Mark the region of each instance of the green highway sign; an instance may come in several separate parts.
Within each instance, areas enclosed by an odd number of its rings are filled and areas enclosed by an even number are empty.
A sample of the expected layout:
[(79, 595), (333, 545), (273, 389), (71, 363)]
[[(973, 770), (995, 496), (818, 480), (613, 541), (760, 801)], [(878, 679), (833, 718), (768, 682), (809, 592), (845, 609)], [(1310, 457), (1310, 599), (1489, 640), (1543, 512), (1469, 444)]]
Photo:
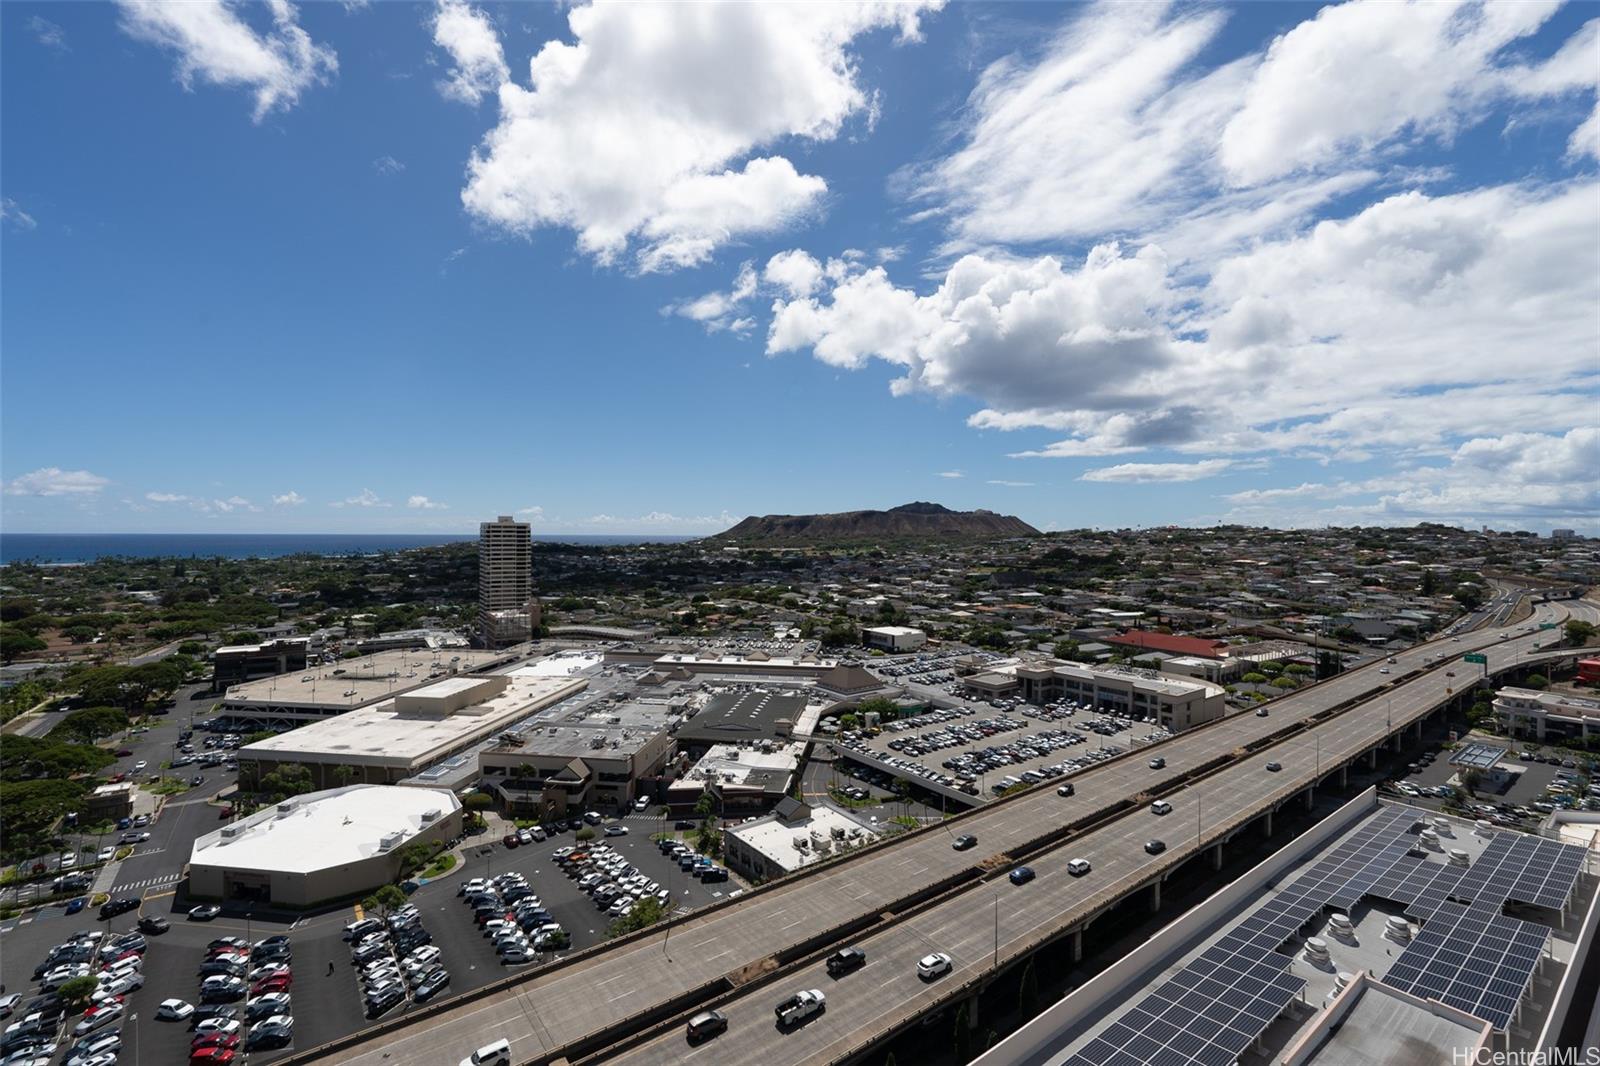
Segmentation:
[(1480, 653), (1469, 653), (1462, 656), (1463, 661), (1483, 665), (1487, 665), (1487, 660), (1485, 655)]
[(1557, 628), (1557, 623), (1542, 623), (1539, 627), (1540, 630), (1551, 630)]

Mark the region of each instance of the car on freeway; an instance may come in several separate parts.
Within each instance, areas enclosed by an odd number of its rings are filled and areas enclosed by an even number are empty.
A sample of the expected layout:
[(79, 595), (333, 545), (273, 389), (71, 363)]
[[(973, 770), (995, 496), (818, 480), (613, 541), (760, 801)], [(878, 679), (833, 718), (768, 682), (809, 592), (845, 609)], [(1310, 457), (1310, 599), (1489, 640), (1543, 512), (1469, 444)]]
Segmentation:
[(1150, 811), (1157, 815), (1165, 815), (1171, 813), (1173, 808), (1170, 803), (1164, 800), (1157, 800), (1151, 804)]
[(1061, 785), (1057, 788), (1056, 793), (1059, 797), (1072, 797), (1075, 793), (1075, 788), (1073, 784), (1069, 782)]
[(509, 1040), (501, 1039), (478, 1049), (460, 1061), (459, 1066), (509, 1066), (511, 1059)]
[(1146, 852), (1153, 855), (1163, 853), (1166, 848), (1164, 841), (1157, 839), (1151, 839), (1145, 843), (1144, 848)]
[(728, 1026), (727, 1019), (721, 1012), (714, 1010), (707, 1010), (698, 1013), (689, 1019), (687, 1026), (687, 1038), (690, 1043), (697, 1043), (709, 1039), (726, 1031)]
[(952, 844), (953, 850), (962, 851), (967, 850), (973, 847), (977, 844), (977, 836), (970, 834), (963, 834), (955, 838)]
[(824, 993), (817, 989), (809, 989), (792, 994), (777, 1004), (774, 1010), (778, 1025), (782, 1028), (795, 1026), (809, 1018), (825, 1011), (826, 1001)]
[(1033, 880), (1036, 875), (1034, 870), (1030, 867), (1022, 866), (1011, 871), (1009, 875), (1009, 879), (1013, 885), (1023, 885)]
[(1166, 764), (1166, 760), (1162, 757), (1158, 756), (1149, 760), (1148, 764), (1150, 769), (1157, 770), (1165, 768)]
[(1091, 871), (1091, 865), (1087, 859), (1076, 858), (1069, 861), (1067, 865), (1068, 873), (1074, 876), (1082, 876)]
[(866, 954), (861, 948), (853, 946), (838, 950), (829, 956), (826, 962), (826, 970), (829, 975), (837, 978), (854, 971), (864, 965), (866, 961)]
[(922, 957), (917, 964), (917, 975), (924, 980), (930, 980), (949, 972), (953, 967), (953, 960), (949, 954), (941, 952), (935, 952)]
[(222, 908), (215, 904), (201, 904), (190, 909), (187, 913), (189, 920), (196, 921), (209, 921), (221, 914)]
[(1282, 769), (1281, 764), (1275, 761), (1270, 761), (1265, 764), (1266, 768), (1270, 772), (1278, 772)]

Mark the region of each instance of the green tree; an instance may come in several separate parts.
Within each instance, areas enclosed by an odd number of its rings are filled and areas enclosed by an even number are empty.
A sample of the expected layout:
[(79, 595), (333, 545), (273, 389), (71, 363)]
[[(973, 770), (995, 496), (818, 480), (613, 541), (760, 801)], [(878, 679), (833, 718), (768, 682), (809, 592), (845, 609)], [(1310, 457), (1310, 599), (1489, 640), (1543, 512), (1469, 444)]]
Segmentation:
[(490, 793), (479, 791), (467, 796), (463, 801), (463, 805), (468, 811), (479, 812), (491, 809), (495, 802), (493, 797)]
[(71, 979), (65, 982), (57, 988), (57, 993), (64, 1002), (71, 1008), (80, 1007), (87, 1003), (99, 986), (97, 978), (93, 976), (85, 976)]
[(658, 900), (652, 897), (647, 897), (635, 902), (630, 912), (626, 915), (613, 921), (607, 931), (608, 937), (614, 938), (653, 925), (667, 917), (667, 912)]
[(11, 626), (0, 626), (0, 660), (10, 662), (22, 655), (44, 650), (47, 646), (46, 642), (30, 634)]
[(1469, 583), (1464, 583), (1457, 586), (1452, 596), (1465, 611), (1472, 611), (1481, 606), (1484, 601), (1485, 596), (1482, 586)]
[(309, 769), (302, 764), (284, 764), (261, 777), (259, 790), (270, 798), (272, 802), (280, 802), (284, 799), (312, 791), (314, 787)]
[(408, 901), (404, 891), (394, 884), (387, 884), (380, 887), (362, 901), (362, 908), (367, 911), (375, 911), (385, 916), (391, 911), (403, 906)]
[(1563, 630), (1563, 641), (1567, 646), (1580, 647), (1593, 641), (1597, 632), (1596, 627), (1591, 623), (1573, 618), (1566, 623)]
[(596, 833), (590, 826), (585, 826), (577, 831), (574, 835), (574, 839), (580, 842), (584, 842), (595, 839)]
[(114, 707), (96, 707), (70, 712), (47, 734), (47, 738), (67, 742), (89, 743), (127, 729), (130, 723), (127, 713)]
[(405, 878), (428, 864), (439, 849), (438, 842), (415, 840), (402, 847), (399, 854), (401, 878)]
[(1549, 685), (1549, 680), (1547, 676), (1535, 673), (1528, 676), (1525, 682), (1526, 687), (1532, 689), (1546, 689)]
[(1467, 791), (1469, 795), (1476, 796), (1477, 790), (1482, 782), (1482, 772), (1475, 768), (1468, 768), (1460, 776), (1462, 787)]
[(707, 818), (714, 812), (714, 799), (710, 792), (703, 792), (697, 801), (693, 811), (696, 817), (703, 819)]
[(338, 764), (331, 769), (330, 775), (338, 786), (342, 787), (349, 784), (350, 780), (357, 774), (356, 768), (346, 764)]
[(1058, 641), (1054, 644), (1053, 651), (1055, 657), (1060, 659), (1076, 661), (1079, 657), (1080, 642), (1074, 639), (1067, 638)]

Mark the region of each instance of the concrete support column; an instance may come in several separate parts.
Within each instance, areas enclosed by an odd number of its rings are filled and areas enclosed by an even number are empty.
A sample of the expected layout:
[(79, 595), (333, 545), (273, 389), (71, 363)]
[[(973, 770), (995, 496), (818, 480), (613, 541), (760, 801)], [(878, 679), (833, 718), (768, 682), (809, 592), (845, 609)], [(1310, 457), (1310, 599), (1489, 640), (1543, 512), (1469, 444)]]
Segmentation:
[(1307, 789), (1305, 793), (1305, 806), (1308, 811), (1314, 807), (1315, 798), (1314, 793), (1314, 787)]
[(1415, 738), (1420, 744), (1423, 734), (1423, 724), (1421, 720), (1414, 723)]
[(1378, 749), (1374, 748), (1368, 752), (1367, 756), (1368, 758), (1369, 770), (1376, 770)]
[(969, 1029), (977, 1029), (980, 1012), (979, 1007), (980, 994), (976, 991), (964, 1002), (967, 1009), (967, 1023)]
[(1223, 856), (1223, 846), (1220, 840), (1211, 850), (1212, 865), (1214, 870), (1220, 870), (1222, 866)]
[(1274, 811), (1269, 809), (1265, 814), (1262, 824), (1263, 826), (1263, 835), (1267, 837), (1271, 837), (1273, 833), (1273, 823)]
[(1344, 791), (1348, 786), (1348, 765), (1342, 765), (1339, 770), (1338, 777), (1339, 788)]
[(1151, 912), (1159, 911), (1161, 904), (1161, 881), (1158, 880), (1151, 884), (1150, 905)]
[(1081, 962), (1083, 949), (1083, 930), (1081, 927), (1071, 932), (1071, 956), (1073, 962)]

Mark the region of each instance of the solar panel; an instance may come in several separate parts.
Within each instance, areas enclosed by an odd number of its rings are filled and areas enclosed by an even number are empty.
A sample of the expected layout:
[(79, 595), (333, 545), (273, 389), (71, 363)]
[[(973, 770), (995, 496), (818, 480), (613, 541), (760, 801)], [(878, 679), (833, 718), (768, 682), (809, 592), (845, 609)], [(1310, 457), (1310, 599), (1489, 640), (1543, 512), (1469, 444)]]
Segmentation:
[(1396, 900), (1422, 928), (1390, 967), (1383, 981), (1395, 988), (1452, 1005), (1505, 1030), (1549, 941), (1549, 929), (1499, 914), (1508, 899), (1557, 909), (1566, 903), (1584, 863), (1583, 849), (1535, 837), (1498, 833), (1468, 869), (1417, 856), (1415, 831), (1431, 814), (1408, 806), (1385, 806), (1306, 870), (1235, 925), (1205, 951), (1125, 1011), (1110, 1027), (1066, 1061), (1072, 1066), (1230, 1066), (1306, 987), (1306, 982), (1288, 971), (1290, 955), (1276, 950), (1331, 904), (1349, 912), (1367, 895)]

